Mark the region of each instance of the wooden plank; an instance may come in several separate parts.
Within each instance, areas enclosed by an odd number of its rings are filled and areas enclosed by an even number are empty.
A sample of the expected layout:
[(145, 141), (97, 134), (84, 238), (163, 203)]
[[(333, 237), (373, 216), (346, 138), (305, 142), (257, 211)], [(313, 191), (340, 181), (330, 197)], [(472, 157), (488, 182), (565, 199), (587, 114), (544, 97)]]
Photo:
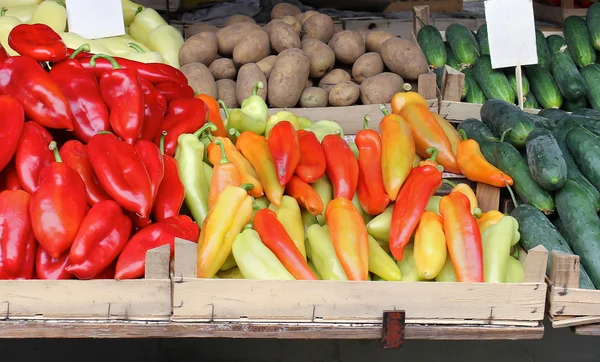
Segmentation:
[[(482, 105), (463, 102), (459, 102), (442, 100), (440, 104), (439, 114), (446, 118), (450, 120), (464, 120), (468, 118), (472, 118), (481, 119), (480, 112)], [(523, 110), (528, 113), (535, 114), (539, 113), (540, 109), (527, 109), (527, 108)]]
[(525, 276), (524, 283), (540, 282), (544, 282), (546, 276), (546, 272), (548, 257), (548, 252), (543, 245), (539, 245), (531, 249), (527, 253), (523, 252), (520, 253), (520, 257), (522, 254), (522, 262), (524, 266)]
[(560, 24), (569, 16), (585, 16), (588, 9), (582, 8), (567, 8), (552, 6), (545, 4), (534, 2), (533, 5), (535, 19), (544, 20)]
[(429, 6), (431, 12), (458, 12), (462, 11), (463, 7), (463, 0), (427, 0), (405, 1), (401, 0), (392, 2), (383, 12), (402, 11), (411, 11), (414, 6)]
[(178, 238), (175, 238), (175, 243), (174, 274), (176, 283), (179, 279), (186, 278), (195, 278), (197, 274), (197, 252), (198, 248), (196, 243), (186, 240)]
[(558, 320), (552, 320), (552, 328), (561, 328), (579, 326), (583, 325), (596, 324), (600, 323), (600, 316), (585, 316), (587, 317), (582, 317), (566, 318)]
[(484, 212), (492, 210), (498, 210), (499, 206), (500, 196), (500, 189), (496, 187), (482, 183), (477, 183), (476, 192), (478, 203), (479, 208)]
[(146, 254), (145, 273), (145, 278), (150, 279), (170, 279), (169, 271), (170, 273), (170, 245), (166, 244), (162, 246), (154, 249), (149, 250)]
[(430, 73), (421, 74), (418, 78), (418, 88), (417, 92), (426, 99), (431, 100), (437, 100), (437, 86), (436, 77), (435, 73), (429, 72)]
[(588, 325), (578, 326), (574, 328), (573, 328), (576, 335), (587, 336), (600, 336), (600, 324), (590, 324), (592, 325)]
[(548, 313), (552, 316), (600, 316), (600, 290), (591, 290), (568, 288), (567, 289), (557, 286), (555, 286), (550, 288), (549, 299), (549, 304)]
[(441, 90), (443, 100), (460, 102), (462, 97), (462, 90), (464, 86), (465, 77), (463, 73), (454, 69), (447, 65), (446, 64), (444, 71), (444, 78), (442, 83), (443, 87), (442, 92)]
[(554, 288), (579, 288), (580, 270), (580, 256), (556, 251), (552, 251), (551, 256), (551, 262), (549, 279)]
[(420, 29), (425, 25), (430, 25), (430, 15), (429, 6), (425, 5), (423, 6), (417, 6), (413, 7), (413, 34), (418, 34)]

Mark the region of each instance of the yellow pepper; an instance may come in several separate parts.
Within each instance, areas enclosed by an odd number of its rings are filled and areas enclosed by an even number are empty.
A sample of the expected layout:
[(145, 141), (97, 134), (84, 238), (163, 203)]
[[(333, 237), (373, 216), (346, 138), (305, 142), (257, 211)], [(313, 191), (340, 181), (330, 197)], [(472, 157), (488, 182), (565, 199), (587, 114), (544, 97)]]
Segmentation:
[(321, 277), (313, 263), (309, 260), (307, 263), (309, 267), (315, 275), (317, 278), (317, 280), (322, 280), (322, 277)]
[(119, 55), (119, 57), (143, 63), (164, 63), (164, 59), (160, 53), (151, 51), (152, 52), (147, 52), (143, 53), (133, 52), (123, 53)]
[(10, 16), (5, 15), (4, 10), (0, 10), (0, 43), (5, 49), (10, 56), (20, 55), (8, 45), (8, 37), (13, 28), (22, 23), (18, 18)]
[(43, 1), (41, 0), (0, 0), (0, 8), (8, 7), (27, 6), (36, 6)]
[(217, 273), (216, 277), (224, 279), (244, 279), (244, 277), (239, 268), (236, 267), (225, 271), (222, 270)]
[(300, 208), (296, 200), (292, 197), (284, 195), (281, 202), (281, 206), (277, 206), (273, 204), (269, 205), (269, 209), (275, 212), (278, 220), (282, 223), (286, 231), (306, 260), (305, 237), (305, 231)]
[(325, 175), (315, 182), (310, 185), (319, 195), (322, 201), (323, 205), (323, 210), (322, 214), (317, 216), (317, 220), (321, 226), (325, 224), (325, 211), (329, 202), (333, 199), (333, 187), (327, 175)]
[(90, 47), (90, 53), (97, 54), (101, 54), (114, 55), (111, 51), (102, 44), (96, 40), (92, 40), (82, 37), (75, 33), (67, 32), (61, 32), (59, 34), (65, 43), (68, 48), (75, 49), (79, 48), (82, 45), (87, 43)]
[(414, 253), (414, 243), (409, 243), (404, 249), (402, 261), (397, 261), (397, 264), (400, 269), (402, 276), (402, 281), (418, 281), (422, 280), (417, 271), (415, 262)]
[(418, 167), (419, 163), (424, 160), (422, 157), (415, 153), (413, 160), (413, 164), (412, 166), (413, 168)]
[(313, 124), (312, 121), (306, 118), (302, 117), (298, 117), (297, 120), (298, 118), (299, 129), (305, 129), (309, 127)]
[(482, 233), (489, 227), (499, 222), (504, 216), (504, 214), (496, 210), (490, 210), (490, 211), (483, 213), (477, 220), (480, 231)]
[(373, 218), (373, 216), (366, 213), (362, 207), (360, 203), (360, 201), (358, 197), (358, 193), (355, 193), (352, 200), (352, 203), (359, 213), (363, 219), (364, 222), (366, 223), (370, 222)]
[(311, 252), (311, 259), (322, 280), (347, 280), (347, 277), (334, 249), (333, 242), (327, 226), (321, 226), (316, 224), (309, 227), (307, 231), (307, 238)]
[(420, 278), (430, 280), (435, 278), (444, 266), (447, 256), (447, 250), (445, 236), (443, 229), (443, 219), (432, 211), (425, 211), (422, 215), (415, 234), (414, 247), (414, 256), (416, 269)]
[(523, 283), (525, 278), (525, 273), (524, 268), (520, 261), (509, 255), (507, 265), (507, 271), (505, 279), (505, 282), (510, 283)]
[(369, 235), (369, 271), (382, 279), (389, 281), (398, 281), (402, 280), (402, 274), (397, 264), (372, 236)]
[(453, 187), (452, 188), (451, 192), (458, 192), (464, 194), (469, 200), (471, 208), (471, 213), (478, 219), (482, 214), (482, 210), (478, 208), (478, 201), (475, 193), (469, 185), (465, 183), (460, 183), (456, 184), (445, 179), (444, 178), (443, 182)]
[(35, 4), (7, 7), (5, 11), (6, 15), (17, 18), (22, 22), (26, 23), (30, 21), (34, 13), (38, 6), (38, 3)]
[(222, 271), (227, 271), (236, 267), (237, 265), (232, 253), (230, 253), (227, 258), (223, 265), (220, 269)]
[(130, 26), (130, 25), (133, 21), (136, 15), (144, 9), (142, 6), (129, 0), (122, 0), (122, 5), (124, 21), (125, 26)]
[(433, 115), (442, 129), (442, 130), (447, 137), (451, 145), (452, 151), (455, 156), (457, 154), (458, 146), (462, 140), (462, 139), (458, 132), (450, 122), (443, 117), (436, 113), (432, 112)]
[(150, 49), (145, 45), (137, 41), (126, 35), (122, 36), (118, 36), (98, 39), (96, 41), (102, 44), (107, 48), (114, 54), (119, 56), (123, 54), (134, 52), (140, 52), (133, 48), (128, 44), (132, 44), (140, 48), (142, 52), (150, 52)]
[(129, 35), (138, 41), (144, 44), (148, 44), (148, 35), (154, 30), (160, 26), (167, 24), (160, 14), (151, 8), (146, 8), (137, 14), (136, 14), (132, 22), (129, 27)]
[(437, 282), (457, 282), (457, 279), (454, 268), (451, 258), (446, 258), (445, 264), (435, 278), (436, 283)]
[(301, 129), (298, 117), (294, 113), (287, 111), (280, 111), (272, 115), (271, 115), (267, 121), (266, 126), (264, 133), (267, 138), (268, 138), (271, 129), (278, 123), (284, 120), (290, 122), (293, 126), (295, 130)]
[(184, 42), (183, 36), (179, 30), (169, 25), (165, 24), (160, 26), (152, 31), (148, 36), (148, 40), (147, 44), (149, 48), (160, 53), (164, 60), (164, 63), (176, 68), (180, 69), (179, 58), (179, 49), (183, 46)]
[(61, 3), (47, 0), (40, 3), (34, 12), (29, 23), (34, 24), (38, 23), (47, 25), (58, 33), (66, 31), (67, 19), (67, 14), (65, 6)]
[(394, 205), (392, 204), (387, 207), (381, 214), (375, 217), (366, 224), (368, 233), (372, 236), (377, 240), (389, 241), (390, 226), (391, 222)]

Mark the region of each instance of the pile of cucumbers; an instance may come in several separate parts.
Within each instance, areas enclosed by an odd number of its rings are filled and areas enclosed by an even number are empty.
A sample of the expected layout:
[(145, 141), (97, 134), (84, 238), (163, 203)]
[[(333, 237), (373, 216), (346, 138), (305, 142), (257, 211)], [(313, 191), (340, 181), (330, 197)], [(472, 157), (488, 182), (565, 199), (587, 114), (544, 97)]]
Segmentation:
[[(568, 16), (563, 23), (563, 37), (559, 35), (551, 35), (545, 38), (541, 31), (536, 30), (536, 41), (538, 56), (538, 64), (524, 67), (522, 78), (525, 108), (549, 109), (562, 109), (570, 112), (582, 108), (589, 107), (600, 111), (600, 63), (600, 52), (600, 28), (600, 2), (588, 7), (586, 17)], [(431, 68), (437, 73), (440, 87), (444, 64), (465, 73), (465, 82), (461, 98), (466, 102), (482, 104), (489, 99), (500, 99), (510, 103), (517, 103), (517, 83), (514, 68), (492, 69), (487, 33), (487, 24), (483, 25), (474, 33), (462, 24), (451, 24), (446, 31), (446, 43), (435, 27), (428, 25), (419, 30), (418, 40)]]
[(600, 209), (600, 111), (589, 108), (577, 109), (571, 113), (558, 109), (543, 109), (537, 116), (524, 112), (512, 103), (501, 99), (492, 99), (485, 102), (481, 109), (481, 120), (469, 119), (462, 122), (458, 128), (464, 130), (468, 138), (474, 139), (479, 143), (482, 153), (487, 160), (512, 178), (514, 182), (512, 188), (518, 197), (511, 215), (519, 221), (522, 246), (528, 250), (542, 243), (547, 249), (579, 255), (582, 267), (579, 287), (586, 289), (600, 289), (600, 219), (597, 214)]

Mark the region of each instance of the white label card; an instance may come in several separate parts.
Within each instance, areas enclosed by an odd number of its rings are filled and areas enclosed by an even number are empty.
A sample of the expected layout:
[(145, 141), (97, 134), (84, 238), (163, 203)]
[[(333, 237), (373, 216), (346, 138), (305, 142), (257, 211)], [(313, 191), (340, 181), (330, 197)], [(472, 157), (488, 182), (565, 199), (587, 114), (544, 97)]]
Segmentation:
[(509, 67), (519, 65), (529, 65), (538, 63), (534, 18), (532, 0), (487, 0), (484, 2), (492, 67), (495, 69)]
[(72, 32), (89, 39), (96, 39), (100, 38), (124, 35), (125, 30), (121, 0), (67, 0), (66, 4), (68, 21), (69, 32)]

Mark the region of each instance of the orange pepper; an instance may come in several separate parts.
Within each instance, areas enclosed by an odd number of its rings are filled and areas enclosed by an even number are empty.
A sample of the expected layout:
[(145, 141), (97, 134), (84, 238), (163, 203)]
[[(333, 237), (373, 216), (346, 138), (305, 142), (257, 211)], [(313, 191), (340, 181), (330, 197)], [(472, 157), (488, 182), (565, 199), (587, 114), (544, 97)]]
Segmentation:
[(450, 122), (440, 115), (436, 113), (432, 113), (435, 118), (450, 142), (452, 149), (454, 155), (458, 154), (457, 153), (458, 146), (462, 140), (462, 139), (457, 130)]
[(215, 139), (212, 143), (219, 146), (221, 153), (221, 161), (214, 166), (211, 178), (209, 198), (208, 204), (210, 209), (212, 207), (217, 197), (227, 185), (238, 186), (242, 185), (241, 178), (241, 174), (236, 165), (230, 162), (227, 158), (223, 142), (219, 139)]
[(490, 211), (483, 213), (477, 220), (478, 225), (481, 233), (482, 233), (490, 226), (494, 225), (500, 221), (505, 215), (499, 211), (495, 210), (490, 210)]
[(404, 107), (410, 104), (420, 104), (424, 105), (428, 107), (427, 100), (418, 93), (416, 92), (399, 92), (394, 95), (391, 102), (392, 109), (392, 113), (396, 114), (400, 114)]
[(209, 110), (208, 118), (207, 122), (211, 122), (217, 126), (217, 131), (212, 131), (212, 135), (220, 137), (227, 137), (227, 132), (225, 128), (224, 123), (221, 117), (219, 104), (214, 98), (209, 95), (205, 94), (199, 94), (195, 97), (205, 102)]
[(323, 202), (317, 192), (307, 183), (297, 176), (293, 176), (286, 185), (285, 192), (296, 200), (300, 206), (304, 207), (309, 213), (316, 216), (322, 214), (323, 210)]

